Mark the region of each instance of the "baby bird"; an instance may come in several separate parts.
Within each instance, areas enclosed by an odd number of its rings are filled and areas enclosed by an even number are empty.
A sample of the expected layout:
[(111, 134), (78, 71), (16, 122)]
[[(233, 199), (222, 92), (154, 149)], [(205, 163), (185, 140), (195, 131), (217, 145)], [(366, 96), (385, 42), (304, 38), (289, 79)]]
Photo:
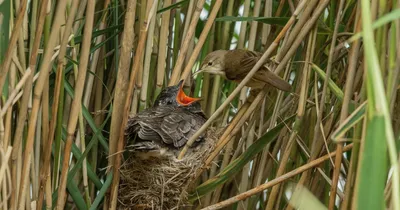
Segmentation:
[[(183, 80), (181, 80), (178, 85), (166, 87), (159, 95), (155, 101), (153, 107), (147, 109), (129, 118), (125, 131), (125, 135), (128, 140), (133, 140), (137, 134), (136, 140), (133, 144), (126, 146), (131, 150), (140, 158), (145, 159), (152, 157), (169, 157), (176, 154), (180, 148), (184, 146), (190, 137), (205, 123), (207, 119), (201, 109), (199, 98), (193, 98), (186, 95), (183, 90)], [(199, 144), (205, 137), (201, 136), (196, 140)], [(197, 144), (192, 145), (196, 146)]]

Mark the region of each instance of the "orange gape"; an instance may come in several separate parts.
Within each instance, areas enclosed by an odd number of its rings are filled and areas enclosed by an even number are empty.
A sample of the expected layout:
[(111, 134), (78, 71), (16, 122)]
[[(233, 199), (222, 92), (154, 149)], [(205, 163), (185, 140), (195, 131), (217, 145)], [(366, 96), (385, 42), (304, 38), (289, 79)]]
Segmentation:
[(192, 103), (200, 100), (200, 98), (193, 98), (186, 95), (183, 90), (183, 82), (179, 89), (179, 91), (177, 95), (176, 99), (179, 104), (184, 106), (192, 104)]

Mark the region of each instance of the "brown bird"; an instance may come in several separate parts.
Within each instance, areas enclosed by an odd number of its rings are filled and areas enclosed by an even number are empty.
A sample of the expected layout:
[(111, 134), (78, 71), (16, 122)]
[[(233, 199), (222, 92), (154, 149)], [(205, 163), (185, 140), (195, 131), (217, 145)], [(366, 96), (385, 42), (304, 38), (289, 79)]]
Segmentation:
[[(251, 70), (262, 56), (263, 54), (258, 52), (240, 49), (234, 50), (220, 50), (214, 51), (208, 54), (200, 66), (200, 70), (195, 73), (196, 74), (203, 72), (220, 75), (227, 79), (240, 83)], [(289, 92), (291, 91), (291, 85), (280, 77), (269, 70), (265, 62), (264, 66), (259, 69), (252, 78), (252, 79), (245, 85), (254, 89), (259, 89), (264, 87), (265, 83), (267, 83), (281, 90)]]
[[(207, 119), (200, 107), (199, 98), (192, 98), (186, 95), (183, 91), (183, 80), (181, 80), (178, 85), (167, 87), (161, 91), (154, 104), (154, 106), (139, 113), (135, 116), (129, 118), (125, 131), (125, 135), (128, 140), (132, 140), (137, 136), (135, 143), (127, 146), (132, 151), (134, 151), (140, 158), (145, 159), (153, 156), (160, 157), (174, 155), (181, 147), (185, 145), (189, 138), (205, 123)], [(205, 136), (201, 136), (197, 139), (197, 143), (201, 142)], [(193, 146), (199, 145), (195, 143)]]

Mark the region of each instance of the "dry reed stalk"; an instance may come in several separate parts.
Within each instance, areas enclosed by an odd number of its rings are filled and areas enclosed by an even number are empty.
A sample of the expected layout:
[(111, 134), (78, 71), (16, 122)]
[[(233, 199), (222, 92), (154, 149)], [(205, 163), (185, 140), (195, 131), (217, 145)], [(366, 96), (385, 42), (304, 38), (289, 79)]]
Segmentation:
[(207, 159), (204, 166), (208, 166), (212, 161), (219, 153), (228, 142), (233, 139), (234, 136), (239, 132), (241, 128), (244, 124), (246, 120), (250, 117), (253, 112), (257, 107), (258, 106), (260, 101), (262, 100), (266, 93), (265, 88), (264, 91), (261, 91), (250, 105), (245, 111), (241, 117), (238, 120), (236, 125), (234, 125), (233, 129), (229, 132), (227, 134), (224, 138), (222, 136), (217, 143), (216, 147), (212, 153)]
[(11, 92), (6, 102), (3, 106), (0, 111), (0, 118), (3, 118), (6, 113), (8, 109), (13, 103), (17, 95), (22, 88), (25, 84), (29, 78), (29, 77), (31, 74), (31, 70), (32, 69), (28, 68), (18, 83), (15, 87)]
[[(155, 97), (160, 93), (164, 83), (164, 77), (166, 69), (166, 53), (168, 50), (168, 46), (169, 28), (170, 12), (171, 14), (170, 10), (167, 11), (161, 14), (161, 24), (159, 46), (159, 50), (157, 66), (157, 75), (156, 88)], [(165, 0), (163, 6), (166, 7), (170, 5), (171, 4), (171, 0)], [(192, 0), (191, 3), (193, 2)]]
[[(40, 2), (35, 1), (33, 2), (32, 3), (32, 7), (31, 9), (32, 13), (32, 18), (30, 22), (31, 25), (30, 25), (32, 29), (37, 29), (38, 10), (39, 3)], [(32, 53), (33, 49), (33, 45), (35, 38), (36, 32), (35, 30), (31, 30), (29, 36), (29, 53)]]
[[(300, 124), (304, 116), (305, 110), (306, 108), (307, 92), (309, 84), (310, 68), (309, 62), (313, 59), (314, 49), (316, 38), (316, 31), (314, 28), (314, 32), (309, 35), (305, 63), (303, 67), (302, 72), (300, 95), (297, 110), (297, 114), (295, 124), (292, 131), (289, 141), (286, 146), (285, 150), (277, 172), (275, 177), (279, 177), (284, 173), (289, 156), (291, 152), (294, 141), (298, 134), (298, 129), (300, 128)], [(272, 188), (267, 204), (266, 210), (271, 210), (274, 206), (276, 201), (278, 201), (277, 197), (279, 193), (280, 185), (277, 185)]]
[[(225, 131), (221, 138), (221, 140), (223, 135), (226, 139), (226, 137), (231, 130), (232, 130), (249, 106), (249, 104), (245, 103), (246, 99), (247, 95), (246, 97), (249, 88), (247, 87), (243, 87), (240, 93), (239, 98), (239, 104), (238, 106), (239, 110), (232, 121), (231, 120), (230, 125)], [(246, 38), (247, 30), (247, 26), (248, 22), (243, 20), (240, 24), (239, 38), (237, 44), (237, 49), (244, 49), (245, 47)], [(250, 12), (250, 5), (251, 1), (249, 0), (245, 0), (243, 6), (243, 12), (242, 16), (244, 17), (248, 17)], [(254, 49), (254, 46), (249, 46), (251, 51), (250, 47)], [(245, 174), (245, 170), (243, 170), (243, 174)], [(242, 190), (243, 186), (239, 188)], [(246, 138), (246, 141), (248, 141), (248, 138)], [(244, 166), (247, 167), (248, 165)], [(251, 39), (253, 38), (248, 38)], [(242, 148), (237, 148), (240, 149)]]
[[(63, 37), (62, 41), (60, 45), (60, 53), (58, 59), (56, 74), (56, 79), (55, 83), (54, 96), (52, 110), (51, 109), (52, 116), (57, 116), (61, 85), (62, 73), (65, 62), (64, 60), (67, 45), (75, 14), (79, 0), (73, 0), (71, 8), (70, 13), (65, 26)], [(37, 208), (41, 210), (43, 203), (44, 190), (49, 188), (44, 186), (49, 182), (47, 180), (49, 176), (51, 152), (51, 147), (45, 147), (43, 151), (44, 151), (43, 166), (40, 171), (40, 184), (37, 203)], [(48, 141), (46, 145), (52, 145), (54, 138), (55, 129), (56, 125), (56, 117), (52, 117), (48, 134)], [(51, 198), (50, 190), (46, 192), (47, 198)]]
[[(135, 81), (136, 84), (134, 88), (133, 96), (131, 104), (132, 104), (131, 109), (129, 114), (132, 115), (136, 115), (138, 111), (140, 111), (139, 107), (140, 97), (142, 86), (143, 85), (142, 81), (144, 68), (143, 65), (144, 55), (141, 55), (139, 62), (141, 63), (140, 67), (137, 73), (137, 76), (139, 79)], [(146, 20), (146, 16), (150, 10), (151, 2), (143, 0), (141, 0), (139, 9), (140, 9), (139, 15), (139, 19), (138, 20), (140, 24), (139, 27), (141, 28)], [(150, 19), (148, 23), (147, 21), (148, 27), (149, 27), (151, 23)], [(139, 40), (142, 39), (140, 38), (141, 34), (141, 33), (139, 33)], [(145, 45), (144, 54), (146, 51), (146, 47)], [(135, 64), (131, 64), (131, 69), (132, 67)]]
[[(152, 57), (153, 44), (154, 36), (154, 32), (156, 20), (156, 15), (153, 15), (150, 20), (148, 32), (146, 36), (147, 36), (147, 42), (145, 51), (144, 56), (143, 73), (142, 78), (139, 78), (139, 80), (142, 79), (142, 86), (140, 92), (139, 111), (143, 110), (143, 109), (147, 108), (147, 97), (150, 73), (150, 64)], [(153, 4), (153, 0), (147, 2), (149, 3), (147, 4), (152, 5)], [(158, 7), (158, 2), (157, 5)]]
[[(40, 180), (39, 176), (40, 170), (40, 163), (43, 158), (41, 152), (49, 148), (49, 135), (48, 137), (49, 131), (49, 80), (47, 80), (44, 87), (43, 91), (41, 108), (40, 110), (42, 114), (41, 118), (38, 119), (38, 124), (36, 133), (37, 135), (37, 139), (41, 139), (41, 141), (35, 141), (35, 151), (31, 154), (33, 154), (35, 158), (32, 162), (34, 170), (34, 177), (31, 181), (33, 186), (33, 193), (32, 200), (37, 200), (39, 191)], [(42, 130), (39, 129), (42, 128)], [(33, 176), (33, 170), (32, 173)]]
[[(122, 110), (124, 106), (127, 90), (128, 92), (128, 85), (129, 71), (131, 60), (131, 54), (133, 45), (134, 35), (133, 31), (134, 27), (136, 12), (136, 0), (130, 0), (127, 4), (124, 24), (132, 27), (125, 27), (122, 34), (121, 43), (120, 58), (119, 58), (117, 78), (115, 85), (115, 89), (111, 122), (110, 130), (109, 143), (109, 154), (113, 154), (116, 153), (117, 144), (118, 144), (119, 133), (123, 116), (123, 113), (119, 110)], [(114, 163), (114, 156), (110, 156), (108, 159), (108, 166), (112, 167)]]
[[(302, 41), (307, 34), (309, 33), (321, 14), (325, 9), (327, 5), (330, 2), (324, 1), (317, 6), (317, 7), (311, 17), (311, 18), (307, 17), (307, 21), (299, 33), (300, 34), (296, 34), (295, 39), (286, 53), (281, 53), (285, 55), (283, 57), (280, 61), (279, 59), (281, 58), (277, 56), (276, 61), (280, 64), (275, 68), (274, 73), (279, 74), (286, 66), (286, 64), (292, 57), (296, 51), (298, 46), (302, 43)], [(293, 29), (292, 33), (295, 33)], [(288, 43), (289, 45), (289, 40)]]
[(301, 31), (302, 31), (304, 26), (310, 18), (310, 16), (319, 2), (319, 0), (312, 0), (308, 2), (308, 3), (297, 22), (293, 27), (290, 34), (288, 34), (289, 36), (275, 58), (278, 62), (281, 61), (293, 44), (293, 43), (300, 32)]
[[(194, 4), (197, 2), (195, 1), (190, 1), (189, 4), (186, 15), (185, 16), (185, 20), (184, 29), (182, 35), (182, 37), (186, 37), (186, 35), (190, 25), (192, 16), (193, 16), (194, 8)], [(180, 40), (183, 42), (179, 43), (182, 45), (184, 41), (185, 40)], [(165, 0), (168, 1), (170, 0)]]
[[(23, 209), (25, 207), (25, 203), (27, 191), (27, 187), (29, 175), (32, 148), (35, 134), (35, 128), (37, 120), (38, 113), (40, 105), (40, 101), (45, 82), (51, 62), (50, 62), (52, 51), (56, 45), (57, 37), (59, 31), (61, 26), (61, 15), (58, 14), (65, 10), (65, 2), (63, 2), (59, 4), (58, 3), (51, 34), (43, 57), (43, 62), (41, 66), (38, 80), (36, 83), (33, 95), (33, 102), (30, 121), (28, 128), (28, 131), (24, 156), (21, 179), (21, 183), (19, 191), (19, 208)], [(44, 17), (47, 1), (44, 1), (41, 10), (42, 18), (39, 18), (39, 24), (35, 38), (35, 42), (33, 46), (33, 50), (31, 56), (30, 65), (30, 69), (35, 69), (36, 60), (37, 54), (37, 50), (39, 46), (41, 34), (43, 27)], [(26, 93), (30, 93), (30, 89)]]
[[(245, 192), (248, 188), (248, 187), (252, 182), (252, 178), (251, 174), (255, 173), (254, 167), (252, 171), (249, 163), (243, 167), (243, 170), (241, 176), (241, 180), (239, 188), (239, 194)], [(253, 124), (252, 126), (248, 126), (247, 133), (242, 133), (247, 136), (246, 145), (246, 149), (248, 149), (253, 143), (255, 139), (255, 125)], [(244, 201), (243, 200), (237, 208), (243, 210), (248, 208), (248, 200)], [(257, 165), (254, 163), (258, 163), (254, 159), (253, 164), (253, 165)], [(228, 145), (234, 142), (230, 141)], [(250, 176), (249, 177), (249, 173), (250, 171)]]
[[(254, 173), (254, 177), (255, 175), (252, 187), (260, 185), (265, 179), (269, 178), (265, 176), (265, 169), (269, 164), (271, 168), (274, 161), (275, 162), (276, 161), (271, 158), (275, 156), (268, 157), (270, 156), (270, 144), (264, 148), (264, 149), (259, 157), (259, 165)], [(260, 120), (259, 136), (266, 131), (272, 129), (275, 125), (277, 121), (278, 116), (283, 113), (286, 113), (281, 111), (285, 108), (280, 106), (283, 104), (283, 93), (282, 91), (278, 91), (278, 95), (274, 107), (272, 115), (269, 119), (269, 124), (268, 128), (264, 129), (262, 124), (260, 124), (264, 122)], [(286, 79), (289, 73), (291, 68), (291, 64), (288, 64), (285, 73), (284, 78)], [(284, 42), (288, 39), (286, 35), (283, 41)], [(285, 165), (286, 163), (282, 160), (281, 164)], [(285, 140), (285, 143), (290, 140), (289, 138), (289, 140)], [(282, 149), (285, 150), (284, 146)], [(264, 103), (265, 101), (267, 99), (264, 99)]]
[[(123, 111), (123, 116), (120, 128), (119, 129), (119, 135), (117, 147), (117, 152), (123, 150), (124, 142), (124, 134), (125, 128), (128, 118), (128, 114), (131, 103), (133, 88), (135, 84), (135, 80), (140, 67), (142, 63), (140, 61), (143, 54), (147, 35), (148, 28), (148, 24), (153, 15), (155, 15), (156, 11), (156, 7), (158, 4), (158, 0), (157, 0), (152, 3), (151, 8), (148, 14), (147, 13), (147, 18), (142, 25), (139, 38), (139, 42), (137, 47), (133, 64), (132, 71), (130, 75), (128, 90)], [(110, 209), (116, 209), (117, 205), (117, 200), (119, 183), (120, 177), (119, 168), (121, 164), (122, 160), (122, 154), (118, 153), (115, 157), (115, 160), (113, 168), (113, 178), (111, 188), (111, 196), (110, 198), (111, 202)], [(131, 2), (131, 6), (134, 2)], [(133, 21), (132, 19), (128, 21)]]
[[(219, 93), (220, 83), (220, 76), (216, 75), (213, 76), (213, 86), (211, 86), (211, 76), (208, 72), (203, 75), (202, 93), (201, 96), (204, 100), (202, 100), (202, 107), (208, 117), (212, 114), (215, 110), (218, 98), (217, 97)], [(203, 54), (208, 53), (217, 47), (220, 47), (218, 43), (214, 43), (213, 41), (218, 34), (219, 30), (216, 30), (218, 24), (213, 24), (211, 29), (207, 38), (208, 42), (205, 49), (201, 50)], [(202, 206), (206, 206), (215, 201), (219, 199), (221, 191), (222, 191), (223, 185), (221, 185), (212, 193), (210, 193), (203, 197)], [(205, 180), (211, 177), (214, 177), (218, 171), (218, 169), (221, 169), (226, 166), (227, 159), (226, 156), (230, 155), (227, 149), (222, 160), (222, 164), (213, 164), (210, 169), (208, 174), (204, 173), (202, 174), (209, 177), (205, 179)], [(211, 2), (210, 7), (214, 6), (215, 2)], [(230, 9), (229, 7), (227, 12), (228, 14)], [(223, 121), (224, 124), (228, 121)], [(223, 44), (224, 40), (220, 43)]]
[(11, 155), (12, 149), (12, 147), (11, 146), (7, 146), (4, 155), (4, 151), (2, 147), (1, 150), (2, 158), (1, 156), (2, 163), (0, 167), (0, 188), (2, 183), (3, 182), (5, 177), (5, 173), (8, 167), (8, 162)]
[(3, 195), (2, 199), (0, 199), (0, 201), (3, 205), (3, 208), (7, 208), (7, 198), (10, 193), (11, 193), (12, 190), (9, 185), (8, 187), (9, 187), (7, 191), (7, 182), (11, 184), (10, 181), (10, 180), (5, 179), (7, 178), (6, 171), (10, 170), (9, 169), (9, 165), (8, 165), (10, 157), (12, 152), (12, 147), (8, 145), (4, 151), (3, 148), (0, 148), (1, 163), (3, 163), (0, 166), (0, 187), (2, 191), (2, 195)]
[[(244, 199), (261, 192), (267, 189), (283, 182), (290, 178), (291, 178), (303, 172), (315, 167), (319, 165), (330, 158), (331, 157), (336, 155), (336, 151), (335, 151), (320, 157), (314, 160), (293, 170), (285, 174), (257, 187), (235, 196), (216, 204), (207, 207), (202, 209), (203, 210), (214, 210), (223, 208)], [(353, 144), (348, 144), (350, 145), (345, 146), (343, 150), (343, 152), (349, 151), (353, 146)]]
[[(238, 43), (237, 48), (240, 49), (246, 48), (245, 47), (246, 36), (247, 30), (247, 26), (248, 22), (247, 21), (243, 21), (242, 23), (241, 21)], [(251, 1), (249, 0), (245, 0), (244, 4), (243, 15), (245, 17), (249, 16), (250, 6)]]
[(64, 209), (66, 194), (67, 175), (69, 170), (69, 161), (71, 153), (71, 149), (75, 133), (79, 113), (81, 109), (81, 102), (85, 83), (88, 61), (89, 63), (89, 59), (91, 40), (93, 27), (94, 17), (94, 10), (95, 4), (94, 0), (89, 0), (86, 9), (86, 14), (85, 25), (82, 44), (82, 49), (80, 54), (79, 67), (79, 71), (75, 85), (74, 93), (74, 97), (72, 103), (70, 111), (70, 115), (67, 127), (67, 138), (65, 144), (64, 151), (64, 155), (62, 164), (62, 168), (60, 180), (60, 184), (58, 190), (58, 196), (56, 209)]
[[(313, 14), (313, 15), (305, 25), (304, 29), (302, 30), (307, 31), (310, 28), (314, 21), (316, 21), (319, 16), (322, 12), (329, 2), (328, 0), (324, 0), (324, 1), (320, 3)], [(319, 116), (318, 115), (319, 121), (317, 118), (317, 120), (314, 131), (313, 143), (318, 142), (316, 137), (319, 136), (316, 132), (320, 132), (320, 125), (322, 117), (322, 111), (321, 112)], [(319, 149), (317, 149), (322, 147), (322, 144), (321, 144), (317, 146), (313, 145), (311, 149), (311, 155), (309, 161), (311, 161), (315, 159), (319, 153)], [(303, 173), (298, 183), (300, 187), (300, 185), (304, 184), (304, 183), (308, 177), (308, 172), (306, 171), (307, 172)], [(321, 98), (321, 103), (319, 109), (319, 110), (324, 110), (323, 107), (325, 99), (325, 97), (324, 96), (322, 100)], [(298, 45), (300, 41), (301, 40), (297, 39), (294, 43), (294, 47)], [(287, 54), (290, 55), (295, 51), (290, 49), (289, 49)], [(299, 35), (298, 34), (298, 38), (302, 37), (303, 37), (303, 31), (301, 31)], [(293, 208), (289, 206), (288, 209), (289, 209)], [(324, 89), (325, 91), (326, 93), (326, 89)], [(278, 65), (277, 70), (279, 67)], [(321, 106), (322, 103), (322, 108)]]
[[(328, 60), (328, 64), (326, 72), (326, 79), (324, 83), (322, 96), (321, 100), (321, 104), (322, 108), (324, 103), (325, 97), (325, 91), (327, 87), (329, 78), (330, 80), (332, 69), (332, 63), (334, 59), (334, 51), (335, 49), (338, 30), (341, 14), (343, 10), (344, 4), (344, 0), (340, 0), (338, 11), (336, 17), (336, 22), (333, 34)], [(329, 209), (335, 209), (337, 187), (340, 173), (342, 158), (342, 152), (344, 145), (343, 143), (338, 143), (336, 150), (337, 154), (335, 160), (335, 164), (334, 169), (331, 189), (330, 194), (329, 205)], [(346, 106), (342, 111), (340, 117), (340, 122), (343, 122), (347, 117), (348, 106), (353, 92), (348, 92), (346, 100), (343, 103), (342, 108)], [(354, 54), (348, 58), (352, 59), (354, 60), (350, 60), (350, 64), (352, 69), (353, 70), (349, 69), (349, 73), (352, 73), (354, 78), (355, 68), (357, 64), (358, 56), (358, 49), (356, 48), (351, 50)], [(322, 119), (323, 109), (319, 114), (318, 119)], [(351, 88), (352, 83), (346, 85), (349, 89), (347, 90), (352, 91)], [(353, 78), (348, 78), (348, 82), (353, 80)], [(355, 58), (352, 57), (355, 56)]]
[[(21, 63), (23, 67), (23, 69), (26, 69), (26, 62), (24, 46), (24, 39), (26, 39), (28, 30), (27, 29), (27, 15), (24, 15), (23, 21), (21, 29), (22, 31), (19, 35), (17, 45), (17, 49), (15, 52), (15, 54), (17, 54), (16, 51), (18, 51), (18, 59)], [(16, 0), (18, 1), (15, 1), (15, 8), (20, 8), (20, 0)], [(19, 10), (18, 12), (16, 9), (16, 15), (18, 15)], [(22, 11), (26, 13), (28, 11)]]
[(277, 47), (280, 41), (292, 24), (294, 24), (296, 17), (303, 8), (306, 1), (302, 0), (297, 7), (295, 12), (288, 21), (284, 27), (273, 42), (251, 70), (247, 75), (229, 96), (224, 102), (206, 122), (188, 141), (187, 143), (180, 153), (178, 158), (182, 158), (188, 149), (199, 136), (200, 134), (204, 132), (207, 128), (222, 112), (251, 78), (264, 63), (266, 60)]
[[(256, 37), (257, 33), (258, 23), (257, 21), (253, 21), (251, 24), (248, 42), (248, 49), (251, 50), (255, 50)], [(260, 12), (261, 8), (261, 0), (255, 0), (255, 2), (253, 12), (253, 17), (259, 17)]]
[[(255, 49), (256, 35), (257, 31), (258, 23), (257, 21), (253, 21), (251, 24), (249, 36), (248, 41), (248, 50), (254, 51)], [(247, 190), (248, 186), (249, 183), (251, 183), (251, 179), (249, 182), (248, 176), (248, 171), (250, 168), (250, 163), (248, 163), (244, 169), (248, 169), (247, 170), (243, 170), (242, 175), (242, 180), (240, 184), (240, 188), (239, 192), (243, 192)], [(254, 4), (253, 12), (252, 16), (254, 17), (258, 17), (260, 13), (261, 2), (260, 0), (256, 0)], [(241, 30), (241, 34), (239, 35), (244, 35), (239, 38), (239, 41), (243, 41), (239, 45), (244, 45), (244, 41), (246, 30), (246, 25), (242, 23)], [(247, 90), (250, 88), (246, 87), (242, 89), (240, 96), (240, 101), (245, 104)], [(253, 135), (248, 138), (247, 137), (247, 141), (246, 145), (248, 145), (248, 146), (252, 144), (254, 139), (253, 140), (254, 135)], [(245, 6), (248, 11), (250, 6), (250, 1), (246, 1), (246, 2)], [(239, 210), (243, 207), (247, 206), (247, 201), (246, 201), (239, 206)], [(256, 131), (253, 129), (248, 131), (252, 134)], [(248, 14), (244, 14), (244, 16), (248, 16)], [(240, 125), (235, 125), (238, 126)]]
[[(12, 107), (8, 107), (6, 113), (7, 111), (7, 114), (5, 118), (3, 124), (4, 122), (4, 136), (0, 137), (0, 145), (2, 144), (4, 150), (6, 150), (8, 145), (10, 145), (11, 139), (10, 140), (11, 135), (11, 131), (12, 115), (13, 109)], [(9, 95), (14, 90), (17, 79), (16, 65), (14, 64), (12, 64), (10, 68), (11, 68), (9, 78), (9, 85), (8, 89)], [(16, 56), (16, 51), (14, 51), (14, 56)], [(0, 119), (3, 119), (2, 115), (1, 117), (0, 115)]]
[[(264, 45), (265, 47), (267, 40), (267, 36), (268, 38), (271, 28), (272, 27), (268, 24), (263, 24), (261, 40), (262, 45)], [(271, 17), (272, 15), (272, 10), (273, 6), (272, 5), (273, 1), (271, 0), (266, 0), (264, 4), (264, 12), (263, 17)]]
[[(340, 122), (343, 123), (347, 117), (349, 113), (349, 105), (350, 101), (354, 94), (355, 89), (354, 86), (354, 82), (356, 75), (356, 71), (359, 60), (359, 52), (361, 44), (360, 40), (355, 40), (350, 49), (349, 57), (349, 61), (346, 82), (344, 89), (344, 95), (342, 109), (340, 112)], [(353, 150), (353, 154), (350, 161), (349, 171), (346, 178), (346, 183), (344, 191), (345, 196), (341, 205), (341, 209), (347, 210), (351, 205), (352, 201), (351, 196), (353, 191), (357, 166), (357, 154), (359, 147), (359, 143), (355, 143), (355, 146)], [(357, 14), (354, 23), (354, 32), (357, 33), (361, 31), (361, 27), (360, 8), (358, 3), (356, 10), (355, 8)]]
[[(341, 14), (344, 6), (344, 0), (340, 0), (338, 11), (336, 17), (336, 22), (332, 37), (332, 41), (329, 53), (327, 70), (326, 71), (326, 77), (322, 91), (321, 105), (321, 111), (318, 116), (318, 119), (322, 120), (323, 106), (324, 103), (325, 105), (325, 98), (326, 90), (328, 87), (328, 81), (331, 77), (332, 71), (332, 65), (334, 58), (334, 54), (335, 50), (336, 42), (339, 26)], [(342, 164), (342, 157), (343, 143), (339, 143), (336, 148), (337, 156), (336, 154), (335, 165), (333, 175), (331, 192), (329, 193), (331, 194), (329, 200), (329, 209), (334, 209), (335, 206), (337, 186), (338, 185), (340, 169)], [(350, 100), (350, 95), (347, 102), (347, 106)], [(341, 118), (342, 120), (342, 115)], [(345, 116), (344, 119), (346, 118)]]
[(21, 6), (17, 15), (13, 30), (10, 37), (11, 37), (9, 41), (7, 50), (4, 56), (4, 59), (0, 67), (0, 92), (2, 92), (4, 84), (6, 80), (6, 77), (10, 68), (9, 68), (11, 63), (13, 52), (16, 48), (16, 44), (20, 34), (25, 14), (26, 14), (25, 9), (26, 11), (27, 4), (27, 0), (22, 0), (21, 5)]
[[(181, 79), (187, 79), (192, 68), (199, 54), (202, 47), (213, 24), (217, 14), (221, 6), (223, 0), (217, 0), (211, 12), (199, 38), (195, 48), (188, 62), (185, 67), (181, 76)], [(171, 76), (170, 84), (174, 84), (178, 82), (177, 78), (172, 77), (175, 75)], [(197, 10), (199, 8), (196, 8), (196, 12)], [(189, 31), (188, 34), (189, 36)], [(179, 62), (179, 57), (178, 60)]]
[[(94, 82), (94, 74), (96, 74), (96, 69), (103, 63), (100, 61), (100, 55), (101, 49), (98, 49), (93, 53), (92, 64), (90, 67), (91, 74), (88, 75), (87, 83), (85, 88), (86, 92), (84, 93), (83, 104), (85, 107), (89, 108), (89, 105), (92, 94)], [(90, 199), (87, 172), (87, 162), (86, 157), (82, 163), (82, 168), (83, 180), (86, 198), (88, 205), (91, 203)], [(77, 139), (81, 138), (81, 147), (82, 155), (85, 151), (85, 142), (83, 133), (85, 132), (83, 118), (81, 111), (79, 114), (79, 124), (81, 125), (81, 129), (77, 132), (82, 135), (77, 135)], [(103, 7), (104, 10), (99, 27), (99, 31), (106, 29), (106, 20), (107, 10), (110, 0), (106, 0)], [(100, 36), (96, 38), (95, 46), (99, 45), (104, 39), (104, 35), (100, 35)]]
[[(188, 51), (189, 45), (190, 42), (195, 32), (196, 26), (200, 16), (201, 11), (205, 2), (205, 0), (198, 0), (193, 16), (191, 17), (191, 21), (190, 26), (182, 44), (179, 52), (179, 56), (176, 62), (168, 85), (170, 86), (175, 84), (178, 82), (179, 74), (180, 76), (182, 66), (185, 60), (187, 51)], [(221, 1), (223, 0), (219, 0), (217, 1)]]
[[(224, 155), (222, 159), (222, 164), (219, 165), (219, 170), (221, 171), (227, 167), (231, 160), (234, 160), (230, 157), (234, 154), (234, 151), (235, 141), (230, 140), (227, 144), (224, 153)], [(217, 203), (219, 199), (222, 195), (222, 190), (224, 186), (225, 185), (220, 185), (214, 192), (212, 198), (211, 203)], [(246, 129), (242, 136), (247, 138), (252, 138), (255, 136), (253, 135), (249, 135), (250, 130), (252, 127), (253, 126), (249, 126), (250, 129)], [(213, 168), (215, 167), (214, 171), (216, 171), (217, 167), (216, 163), (215, 165), (214, 163)], [(215, 172), (214, 174), (210, 173), (210, 178), (215, 176)], [(203, 204), (203, 206), (208, 206), (205, 204)], [(225, 123), (227, 121), (224, 121), (224, 125)], [(245, 171), (245, 170), (246, 169), (242, 170)]]

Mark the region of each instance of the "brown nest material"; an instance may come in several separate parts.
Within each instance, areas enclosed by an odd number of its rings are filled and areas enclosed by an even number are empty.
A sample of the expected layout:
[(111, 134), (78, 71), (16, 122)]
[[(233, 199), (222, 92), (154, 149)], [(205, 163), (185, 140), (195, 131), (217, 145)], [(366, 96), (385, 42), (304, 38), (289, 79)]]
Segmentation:
[(191, 206), (187, 201), (188, 189), (194, 181), (194, 175), (197, 169), (199, 169), (213, 149), (218, 138), (218, 132), (214, 128), (208, 129), (205, 141), (195, 147), (190, 149), (182, 160), (178, 160), (176, 157), (161, 159), (153, 157), (145, 160), (137, 158), (133, 155), (126, 160), (120, 168), (121, 178), (118, 195), (119, 205), (118, 209), (160, 209), (164, 210), (181, 209)]

